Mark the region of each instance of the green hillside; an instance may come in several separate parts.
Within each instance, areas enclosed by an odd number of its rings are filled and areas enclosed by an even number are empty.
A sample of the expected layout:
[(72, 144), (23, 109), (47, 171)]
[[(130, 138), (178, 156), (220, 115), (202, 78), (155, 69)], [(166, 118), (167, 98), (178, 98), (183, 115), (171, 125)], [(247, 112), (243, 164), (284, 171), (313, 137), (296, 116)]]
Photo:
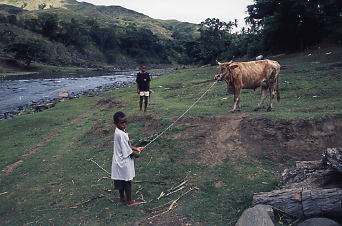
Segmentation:
[[(96, 6), (91, 4), (72, 0), (64, 1), (52, 1), (0, 1), (0, 58), (0, 65), (6, 65), (7, 58), (21, 58), (15, 55), (17, 46), (30, 48), (39, 53), (33, 53), (32, 61), (58, 66), (75, 66), (92, 67), (110, 64), (125, 68), (143, 63), (156, 64), (163, 64), (182, 63), (184, 49), (178, 43), (198, 38), (198, 25), (171, 20), (166, 21), (153, 19), (143, 14), (118, 6)], [(29, 56), (25, 56), (21, 59), (31, 58)]]
[(42, 13), (39, 7), (41, 5), (45, 5), (44, 10), (46, 12), (51, 12), (60, 13), (64, 16), (69, 14), (69, 17), (73, 17), (77, 16), (82, 17), (94, 17), (106, 23), (110, 23), (118, 25), (134, 25), (150, 29), (153, 33), (166, 38), (171, 38), (173, 32), (181, 30), (178, 28), (184, 26), (184, 35), (187, 36), (190, 34), (194, 36), (198, 35), (197, 31), (198, 27), (197, 25), (173, 20), (159, 20), (151, 18), (141, 13), (118, 6), (98, 6), (83, 2), (78, 2), (75, 0), (24, 0), (0, 0), (0, 4), (5, 4), (15, 6), (32, 12), (27, 12), (25, 13), (30, 14)]

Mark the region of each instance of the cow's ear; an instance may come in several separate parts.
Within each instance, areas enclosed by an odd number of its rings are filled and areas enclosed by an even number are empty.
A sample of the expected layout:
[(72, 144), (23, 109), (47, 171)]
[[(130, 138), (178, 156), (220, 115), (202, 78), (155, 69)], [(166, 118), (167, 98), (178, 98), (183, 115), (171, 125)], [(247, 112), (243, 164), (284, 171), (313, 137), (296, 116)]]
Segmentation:
[(229, 67), (231, 68), (229, 69), (233, 69), (232, 70), (238, 67), (238, 65), (233, 65)]

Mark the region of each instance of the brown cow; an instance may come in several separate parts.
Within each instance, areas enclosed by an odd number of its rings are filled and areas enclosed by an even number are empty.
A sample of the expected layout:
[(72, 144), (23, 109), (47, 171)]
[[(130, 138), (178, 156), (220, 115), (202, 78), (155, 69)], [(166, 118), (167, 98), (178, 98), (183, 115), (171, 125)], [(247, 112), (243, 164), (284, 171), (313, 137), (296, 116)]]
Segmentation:
[(277, 61), (269, 60), (259, 60), (261, 61), (241, 62), (233, 62), (219, 63), (219, 74), (215, 75), (215, 80), (226, 80), (228, 93), (234, 93), (234, 104), (233, 108), (230, 112), (240, 111), (240, 95), (241, 89), (255, 89), (261, 86), (261, 97), (260, 101), (255, 109), (256, 110), (260, 109), (263, 102), (267, 95), (267, 90), (269, 90), (270, 96), (270, 103), (268, 109), (268, 111), (272, 110), (272, 104), (274, 96), (277, 94), (277, 100), (280, 101), (280, 96), (278, 87), (278, 83), (280, 70), (280, 65)]

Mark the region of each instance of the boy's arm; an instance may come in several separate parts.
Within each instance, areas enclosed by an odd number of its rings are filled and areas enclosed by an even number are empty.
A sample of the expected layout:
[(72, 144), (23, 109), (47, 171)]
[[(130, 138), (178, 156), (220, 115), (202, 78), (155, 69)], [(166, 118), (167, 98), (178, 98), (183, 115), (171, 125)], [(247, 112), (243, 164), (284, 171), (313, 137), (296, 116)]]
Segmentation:
[(145, 147), (140, 147), (130, 146), (132, 150), (140, 152), (145, 149), (143, 148)]
[(139, 88), (139, 84), (137, 82), (137, 91), (138, 95), (140, 92)]
[(143, 148), (145, 147), (140, 147), (130, 146), (133, 151), (131, 155), (129, 156), (137, 158), (140, 156), (140, 152), (145, 149)]

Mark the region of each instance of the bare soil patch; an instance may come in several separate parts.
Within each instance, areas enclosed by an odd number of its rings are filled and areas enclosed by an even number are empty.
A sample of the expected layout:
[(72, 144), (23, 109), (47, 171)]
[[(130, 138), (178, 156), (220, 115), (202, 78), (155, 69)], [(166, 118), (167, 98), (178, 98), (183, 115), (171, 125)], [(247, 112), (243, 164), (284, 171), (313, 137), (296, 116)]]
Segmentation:
[(283, 166), (287, 165), (300, 160), (318, 160), (323, 150), (328, 147), (336, 147), (342, 145), (342, 117), (340, 116), (319, 119), (281, 120), (273, 120), (262, 118), (252, 118), (242, 114), (231, 114), (233, 115), (193, 118), (189, 117), (179, 122), (180, 131), (171, 135), (173, 138), (179, 138), (184, 140), (183, 145), (187, 150), (185, 161), (196, 161), (206, 166), (213, 166), (222, 164), (225, 159), (230, 159), (243, 158), (255, 160), (268, 160)]

